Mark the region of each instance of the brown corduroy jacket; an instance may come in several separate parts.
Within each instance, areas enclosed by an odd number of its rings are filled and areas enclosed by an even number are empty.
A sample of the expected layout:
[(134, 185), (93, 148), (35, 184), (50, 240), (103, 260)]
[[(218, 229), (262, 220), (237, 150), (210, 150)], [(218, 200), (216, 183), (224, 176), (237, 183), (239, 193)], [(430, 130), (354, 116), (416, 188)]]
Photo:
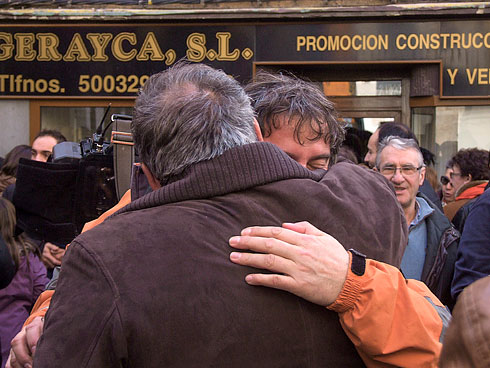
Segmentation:
[(453, 317), (446, 334), (440, 359), (440, 368), (481, 368), (490, 367), (490, 310), (489, 306), (490, 296), (490, 275), (475, 282), (469, 286), (460, 294), (453, 313)]
[(372, 258), (398, 266), (404, 250), (407, 235), (404, 216), (392, 189), (382, 176), (347, 163), (337, 164), (328, 171), (310, 172), (292, 160), (275, 146), (267, 143), (256, 143), (227, 151), (222, 156), (192, 166), (166, 186), (131, 203), (102, 224), (78, 237), (66, 253), (59, 282), (46, 318), (44, 333), (39, 343), (34, 362), (36, 367), (191, 367), (195, 366), (238, 367), (316, 367), (363, 366), (358, 354), (340, 326), (337, 314), (281, 291), (249, 286), (242, 280), (252, 270), (230, 263), (228, 239), (245, 227), (253, 225), (274, 225), (305, 220), (336, 237), (347, 248), (354, 248)]

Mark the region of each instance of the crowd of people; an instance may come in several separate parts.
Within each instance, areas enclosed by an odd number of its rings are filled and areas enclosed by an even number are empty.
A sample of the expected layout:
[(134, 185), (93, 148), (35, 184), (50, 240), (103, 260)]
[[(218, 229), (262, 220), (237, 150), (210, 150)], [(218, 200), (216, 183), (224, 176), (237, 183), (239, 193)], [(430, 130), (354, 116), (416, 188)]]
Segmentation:
[(440, 182), (434, 181), (433, 155), (421, 148), (413, 132), (405, 125), (385, 122), (372, 134), (343, 126), (332, 103), (316, 85), (290, 75), (261, 72), (245, 88), (223, 72), (202, 64), (180, 63), (151, 77), (141, 90), (135, 104), (131, 131), (149, 190), (129, 190), (115, 207), (88, 224), (68, 247), (33, 235), (16, 225), (15, 205), (16, 173), (21, 159), (48, 161), (54, 146), (66, 139), (57, 131), (41, 131), (30, 146), (17, 146), (8, 153), (0, 169), (0, 257), (0, 339), (3, 367), (221, 366), (392, 367), (484, 367), (490, 365), (488, 331), (474, 333), (490, 322), (485, 303), (490, 287), (490, 151), (478, 148), (461, 149), (449, 160)]

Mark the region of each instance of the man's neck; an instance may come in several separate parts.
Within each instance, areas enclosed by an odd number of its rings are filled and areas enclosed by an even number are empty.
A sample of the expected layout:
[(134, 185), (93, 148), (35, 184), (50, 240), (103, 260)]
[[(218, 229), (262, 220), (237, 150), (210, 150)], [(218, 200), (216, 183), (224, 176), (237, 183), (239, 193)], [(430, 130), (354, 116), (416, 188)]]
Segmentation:
[(413, 203), (413, 204), (403, 209), (404, 211), (405, 216), (407, 224), (407, 226), (410, 226), (416, 215), (417, 211), (417, 205), (415, 200)]

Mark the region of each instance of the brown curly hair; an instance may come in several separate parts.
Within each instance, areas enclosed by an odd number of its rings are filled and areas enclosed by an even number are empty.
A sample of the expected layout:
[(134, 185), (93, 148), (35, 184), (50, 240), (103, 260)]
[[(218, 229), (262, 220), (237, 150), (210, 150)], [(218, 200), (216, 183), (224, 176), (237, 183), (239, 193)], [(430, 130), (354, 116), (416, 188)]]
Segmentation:
[(322, 140), (330, 145), (332, 163), (335, 163), (336, 156), (345, 136), (344, 124), (338, 120), (338, 116), (333, 103), (329, 101), (319, 86), (313, 83), (299, 78), (289, 73), (271, 73), (261, 70), (256, 75), (253, 81), (248, 84), (245, 88), (246, 93), (250, 96), (263, 137), (269, 137), (273, 130), (279, 129), (283, 117), (287, 118), (288, 124), (294, 124), (294, 137), (297, 143), (303, 145), (305, 139), (302, 135), (305, 128), (310, 129), (313, 134), (305, 140), (312, 142)]
[(451, 158), (453, 165), (457, 165), (460, 169), (463, 176), (471, 175), (472, 180), (486, 180), (490, 179), (489, 155), (489, 151), (481, 149), (473, 148), (467, 149), (461, 149)]
[[(25, 238), (24, 234), (17, 235), (15, 234), (16, 220), (16, 213), (14, 205), (10, 201), (0, 196), (0, 235), (4, 240), (7, 245), (8, 249), (17, 269), (19, 268), (20, 262), (20, 257), (29, 255), (27, 253), (33, 253), (39, 257), (41, 256), (39, 249)], [(29, 267), (29, 262), (27, 259), (27, 264)]]

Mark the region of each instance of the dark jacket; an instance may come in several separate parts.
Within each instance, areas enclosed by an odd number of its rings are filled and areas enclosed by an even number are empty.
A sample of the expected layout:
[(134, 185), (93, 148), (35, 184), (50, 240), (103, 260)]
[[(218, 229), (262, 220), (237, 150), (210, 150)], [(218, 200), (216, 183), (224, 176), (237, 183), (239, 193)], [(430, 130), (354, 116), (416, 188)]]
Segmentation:
[(14, 276), (16, 272), (16, 268), (9, 251), (7, 245), (4, 240), (0, 234), (0, 289), (4, 288), (10, 283)]
[(425, 195), (442, 213), (443, 209), (441, 201), (439, 197), (428, 181), (425, 177), (423, 184), (419, 188), (419, 192)]
[(452, 222), (456, 229), (461, 233), (463, 233), (464, 228), (466, 220), (473, 206), (477, 199), (481, 196), (488, 186), (490, 182), (487, 180), (483, 180), (479, 181), (475, 181), (475, 183), (480, 183), (480, 188), (482, 183), (487, 183), (481, 194), (472, 199), (467, 200), (467, 202), (462, 205), (453, 217)]
[(487, 189), (474, 203), (466, 221), (459, 248), (455, 268), (454, 278), (452, 284), (452, 297), (456, 300), (465, 287), (477, 280), (490, 274), (490, 189)]
[(425, 219), (427, 228), (427, 241), (426, 256), (421, 279), (442, 302), (451, 308), (455, 305), (450, 292), (460, 235), (443, 213), (426, 197), (419, 192), (417, 195), (425, 199), (430, 206), (435, 210)]
[(131, 203), (105, 222), (75, 239), (65, 255), (58, 285), (46, 318), (43, 335), (38, 345), (34, 363), (36, 367), (297, 367), (358, 367), (363, 365), (354, 347), (341, 328), (337, 314), (286, 292), (247, 285), (243, 278), (254, 270), (233, 264), (229, 259), (228, 239), (249, 225), (279, 225), (283, 222), (306, 220), (337, 237), (346, 248), (353, 247), (369, 256), (398, 266), (406, 243), (407, 230), (403, 213), (390, 186), (381, 175), (347, 163), (336, 164), (327, 172), (306, 170), (272, 144), (255, 143), (227, 151), (219, 157), (193, 165), (167, 185)]

